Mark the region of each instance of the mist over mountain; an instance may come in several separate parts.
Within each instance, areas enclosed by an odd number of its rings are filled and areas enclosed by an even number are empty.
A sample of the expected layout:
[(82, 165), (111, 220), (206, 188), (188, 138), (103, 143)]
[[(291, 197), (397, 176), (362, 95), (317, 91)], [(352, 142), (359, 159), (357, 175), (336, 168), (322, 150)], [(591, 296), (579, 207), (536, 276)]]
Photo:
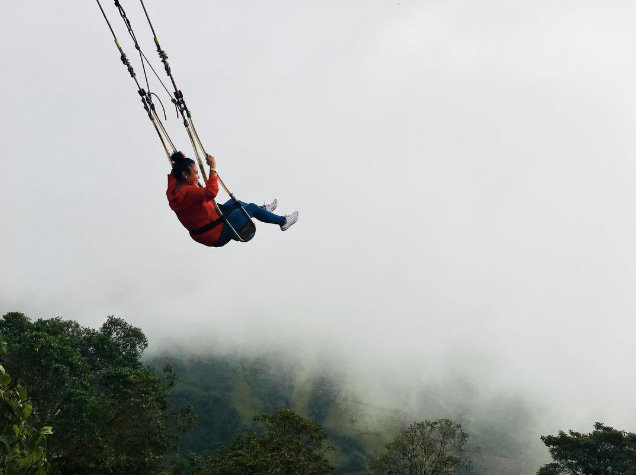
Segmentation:
[(370, 382), (340, 366), (304, 361), (279, 352), (252, 353), (248, 356), (237, 353), (205, 353), (173, 349), (166, 352), (155, 352), (146, 360), (156, 369), (169, 362), (180, 376), (180, 383), (173, 396), (176, 405), (192, 404), (199, 416), (196, 427), (184, 441), (184, 448), (194, 451), (214, 451), (233, 435), (252, 426), (253, 415), (283, 408), (293, 408), (326, 428), (337, 450), (333, 458), (338, 473), (363, 473), (367, 458), (376, 450), (380, 450), (398, 432), (414, 421), (447, 418), (460, 422), (470, 437), (470, 453), (474, 468), (469, 473), (533, 473), (549, 458), (540, 440), (540, 411), (520, 394), (506, 393), (483, 395), (474, 383), (457, 375), (447, 374), (435, 380), (395, 384), (395, 379), (388, 378)]
[[(194, 398), (207, 378), (237, 427), (249, 423), (248, 412), (285, 401), (305, 411), (314, 392), (337, 414), (361, 414), (344, 434), (373, 433), (421, 418), (450, 417), (463, 423), (486, 457), (514, 458), (525, 472), (547, 456), (537, 437), (563, 429), (588, 430), (595, 421), (636, 432), (635, 344), (636, 230), (633, 208), (636, 197), (636, 122), (634, 2), (470, 1), (354, 0), (239, 2), (154, 1), (150, 12), (208, 150), (216, 156), (219, 172), (240, 199), (261, 203), (278, 198), (280, 212), (300, 211), (300, 221), (283, 234), (276, 226), (259, 226), (254, 240), (213, 250), (194, 243), (169, 208), (165, 194), (169, 165), (99, 10), (93, 2), (70, 1), (64, 10), (54, 2), (4, 2), (0, 28), (11, 41), (0, 42), (0, 58), (9, 72), (0, 76), (6, 113), (0, 117), (1, 157), (0, 314), (18, 310), (34, 318), (60, 315), (93, 329), (113, 314), (142, 329), (150, 341), (147, 359), (176, 358)], [(143, 11), (132, 1), (127, 10), (144, 52), (156, 62), (155, 45)], [(165, 122), (179, 149), (191, 154), (187, 135), (168, 107)], [(132, 62), (135, 50), (111, 3), (107, 12)], [(252, 393), (266, 375), (279, 396)], [(382, 442), (371, 437), (356, 454)], [(170, 104), (153, 77), (149, 86)]]

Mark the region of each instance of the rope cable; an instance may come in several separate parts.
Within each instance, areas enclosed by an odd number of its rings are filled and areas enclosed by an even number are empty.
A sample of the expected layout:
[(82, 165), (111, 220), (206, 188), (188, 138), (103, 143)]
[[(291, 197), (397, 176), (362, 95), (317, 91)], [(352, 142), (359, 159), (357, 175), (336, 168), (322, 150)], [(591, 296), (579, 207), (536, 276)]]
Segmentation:
[[(144, 62), (148, 65), (153, 72), (160, 83), (169, 96), (173, 99), (172, 94), (165, 85), (156, 71), (150, 62), (141, 48), (136, 38), (132, 25), (125, 12), (118, 0), (116, 0), (115, 4), (127, 28), (127, 30), (133, 41), (136, 49), (139, 51), (142, 68), (144, 68), (144, 74), (146, 77)], [(145, 81), (148, 83), (147, 76)], [(112, 33), (112, 27), (111, 30)]]
[[(206, 174), (199, 155), (197, 144), (203, 153), (207, 154), (204, 146), (194, 125), (190, 111), (187, 106), (182, 92), (177, 86), (170, 66), (168, 62), (168, 56), (161, 47), (155, 30), (143, 0), (139, 0), (143, 9), (154, 37), (157, 52), (164, 66), (164, 68), (173, 85), (175, 90), (174, 94), (177, 101), (173, 100), (183, 119), (184, 124), (197, 158), (202, 175), (207, 182)], [(219, 174), (217, 172), (217, 177), (219, 182), (230, 198), (240, 205), (242, 212), (253, 225), (251, 217), (226, 185)], [(228, 221), (226, 221), (232, 231), (240, 241), (244, 241), (240, 235)], [(218, 212), (218, 207), (215, 203)]]
[[(154, 104), (151, 95), (143, 89), (140, 85), (133, 67), (127, 57), (101, 4), (99, 0), (95, 0), (108, 26), (118, 50), (120, 54), (120, 59), (126, 68), (137, 86), (138, 92), (141, 97), (142, 104), (160, 140), (169, 160), (171, 155), (166, 144), (167, 139), (173, 150), (176, 151), (173, 143), (159, 118), (156, 113)], [(124, 17), (127, 27), (130, 27), (130, 22)], [(148, 85), (148, 79), (144, 68), (144, 75)], [(134, 42), (135, 40), (134, 32), (130, 32)], [(120, 7), (117, 0), (114, 3)]]
[[(118, 0), (114, 0), (115, 5), (127, 29), (129, 35), (133, 41), (135, 48), (139, 53), (143, 72), (148, 92), (150, 93), (150, 88), (146, 70), (144, 60), (144, 56), (140, 46), (138, 42), (130, 21), (126, 14), (125, 10)], [(152, 107), (152, 98), (149, 98), (150, 103)]]
[(118, 40), (110, 22), (107, 17), (103, 8), (99, 0), (96, 0), (98, 5), (114, 39), (116, 45), (121, 55), (120, 58), (123, 64), (126, 66), (129, 73), (135, 82), (138, 87), (138, 89), (142, 89), (136, 77), (136, 74), (120, 44)]
[(178, 89), (170, 68), (168, 61), (167, 62), (168, 57), (164, 50), (160, 46), (157, 35), (144, 3), (143, 0), (140, 0), (143, 10), (153, 34), (155, 44), (157, 48), (157, 51), (164, 65), (165, 70), (171, 81), (176, 92)]
[(153, 115), (154, 117), (156, 122), (165, 136), (170, 145), (173, 152), (176, 152), (177, 150), (172, 140), (167, 132), (163, 123), (157, 115), (156, 110), (153, 110)]
[(155, 75), (155, 76), (162, 86), (171, 99), (171, 100), (174, 104), (175, 100), (172, 94), (161, 79), (160, 77), (154, 68), (152, 64), (147, 58), (145, 54), (140, 49), (140, 52), (144, 59), (146, 63), (150, 68)]
[[(153, 24), (148, 13), (147, 9), (143, 0), (139, 0), (153, 35), (158, 54), (164, 66), (166, 73), (170, 79), (174, 89), (174, 95), (173, 102), (180, 114), (198, 160), (201, 173), (203, 177), (207, 177), (198, 153), (197, 144), (205, 156), (207, 153), (193, 124), (191, 114), (181, 91), (178, 87), (175, 80), (170, 66), (168, 62), (168, 56), (162, 48), (160, 44)], [(224, 186), (226, 190), (228, 189)]]
[(149, 95), (152, 95), (156, 97), (156, 98), (159, 102), (162, 108), (162, 110), (164, 114), (164, 120), (167, 120), (167, 116), (166, 113), (165, 108), (160, 98), (157, 94), (153, 92), (149, 92)]
[[(143, 0), (140, 1), (153, 35), (158, 54), (164, 66), (166, 73), (170, 79), (174, 88), (174, 97), (162, 81), (154, 68), (143, 52), (135, 36), (131, 23), (119, 1), (113, 0), (116, 6), (131, 38), (140, 55), (140, 59), (148, 92), (140, 86), (133, 68), (125, 54), (103, 9), (99, 0), (96, 0), (112, 34), (118, 49), (121, 54), (121, 59), (137, 86), (145, 109), (158, 135), (169, 160), (170, 154), (164, 138), (168, 141), (174, 153), (176, 148), (158, 115), (152, 99), (153, 94), (157, 97), (163, 109), (165, 117), (165, 109), (158, 96), (151, 92), (145, 64), (149, 66), (177, 108), (177, 113), (181, 115), (187, 133), (193, 148), (203, 178), (207, 182), (207, 177), (199, 151), (199, 147), (203, 153), (207, 154), (195, 126), (190, 112), (186, 104), (182, 92), (178, 89), (169, 64), (167, 55), (161, 47)], [(237, 203), (242, 212), (253, 225), (251, 217), (229, 189), (217, 173), (218, 180), (231, 199)], [(228, 220), (224, 221), (240, 241), (245, 241)], [(214, 205), (218, 213), (222, 215), (217, 203), (213, 200)]]
[[(182, 93), (179, 89), (173, 76), (171, 68), (168, 62), (168, 56), (165, 51), (161, 48), (157, 35), (143, 0), (140, 0), (143, 10), (152, 32), (159, 57), (164, 65), (165, 72), (169, 77), (174, 88), (174, 96), (172, 100), (176, 107), (178, 112), (181, 116), (197, 160), (202, 177), (207, 181), (207, 174), (203, 165), (199, 151), (199, 147), (205, 156), (207, 153), (198, 135), (191, 125), (191, 114), (186, 104)], [(228, 190), (224, 185), (224, 189)]]

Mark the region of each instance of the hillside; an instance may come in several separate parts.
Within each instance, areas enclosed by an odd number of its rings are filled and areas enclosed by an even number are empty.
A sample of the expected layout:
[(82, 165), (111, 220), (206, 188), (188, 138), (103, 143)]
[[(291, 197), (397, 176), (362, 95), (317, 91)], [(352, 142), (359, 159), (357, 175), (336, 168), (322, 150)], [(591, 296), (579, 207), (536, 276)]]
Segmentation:
[[(274, 357), (209, 356), (204, 358), (183, 356), (162, 355), (154, 357), (147, 362), (158, 371), (165, 364), (171, 364), (181, 380), (171, 396), (175, 405), (191, 404), (197, 414), (196, 427), (182, 440), (182, 451), (187, 452), (206, 452), (212, 454), (235, 434), (251, 428), (253, 415), (283, 408), (292, 408), (325, 427), (336, 450), (331, 457), (338, 474), (363, 472), (366, 457), (383, 445), (411, 421), (402, 407), (382, 407), (368, 403), (364, 397), (353, 390), (344, 376), (326, 372), (306, 371), (298, 364), (293, 364)], [(534, 452), (533, 434), (523, 433), (520, 429), (526, 425), (528, 414), (518, 401), (496, 401), (496, 412), (493, 405), (474, 409), (476, 413), (471, 414), (469, 408), (458, 419), (465, 427), (470, 435), (471, 456), (473, 467), (469, 473), (533, 473), (542, 461), (542, 455)], [(440, 410), (443, 401), (429, 395), (422, 410), (421, 420)]]

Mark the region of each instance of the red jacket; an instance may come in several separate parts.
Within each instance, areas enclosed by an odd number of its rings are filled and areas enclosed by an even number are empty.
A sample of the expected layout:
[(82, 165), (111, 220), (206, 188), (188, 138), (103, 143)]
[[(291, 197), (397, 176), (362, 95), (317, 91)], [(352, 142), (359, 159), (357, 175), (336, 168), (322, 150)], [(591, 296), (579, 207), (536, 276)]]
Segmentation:
[[(176, 214), (179, 220), (188, 231), (196, 230), (218, 219), (219, 215), (216, 210), (213, 200), (218, 192), (218, 181), (216, 173), (210, 173), (205, 187), (192, 185), (180, 185), (172, 174), (168, 174), (168, 187), (166, 193), (170, 207)], [(223, 227), (222, 223), (202, 234), (191, 235), (192, 239), (204, 245), (211, 246), (217, 242), (221, 234)]]

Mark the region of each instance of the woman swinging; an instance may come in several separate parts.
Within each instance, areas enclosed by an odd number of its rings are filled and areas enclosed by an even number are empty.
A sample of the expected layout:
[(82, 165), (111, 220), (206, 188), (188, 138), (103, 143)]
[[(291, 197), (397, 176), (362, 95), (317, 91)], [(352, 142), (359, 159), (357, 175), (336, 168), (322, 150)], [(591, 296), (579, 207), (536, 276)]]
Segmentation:
[[(237, 232), (247, 223), (247, 218), (239, 207), (231, 200), (219, 206), (226, 220), (221, 219), (213, 201), (219, 191), (215, 157), (206, 153), (206, 160), (210, 168), (209, 177), (204, 187), (198, 183), (199, 175), (198, 170), (193, 160), (186, 158), (182, 152), (176, 152), (171, 155), (172, 171), (168, 176), (168, 187), (166, 193), (170, 207), (176, 214), (179, 220), (190, 233), (193, 240), (207, 246), (220, 247), (232, 240), (239, 240), (229, 225), (225, 225), (227, 220)], [(241, 203), (246, 212), (252, 217), (262, 222), (276, 224), (284, 231), (293, 225), (298, 219), (298, 212), (283, 216), (277, 215), (271, 212), (277, 207), (277, 199), (271, 203), (262, 206), (252, 203)]]

